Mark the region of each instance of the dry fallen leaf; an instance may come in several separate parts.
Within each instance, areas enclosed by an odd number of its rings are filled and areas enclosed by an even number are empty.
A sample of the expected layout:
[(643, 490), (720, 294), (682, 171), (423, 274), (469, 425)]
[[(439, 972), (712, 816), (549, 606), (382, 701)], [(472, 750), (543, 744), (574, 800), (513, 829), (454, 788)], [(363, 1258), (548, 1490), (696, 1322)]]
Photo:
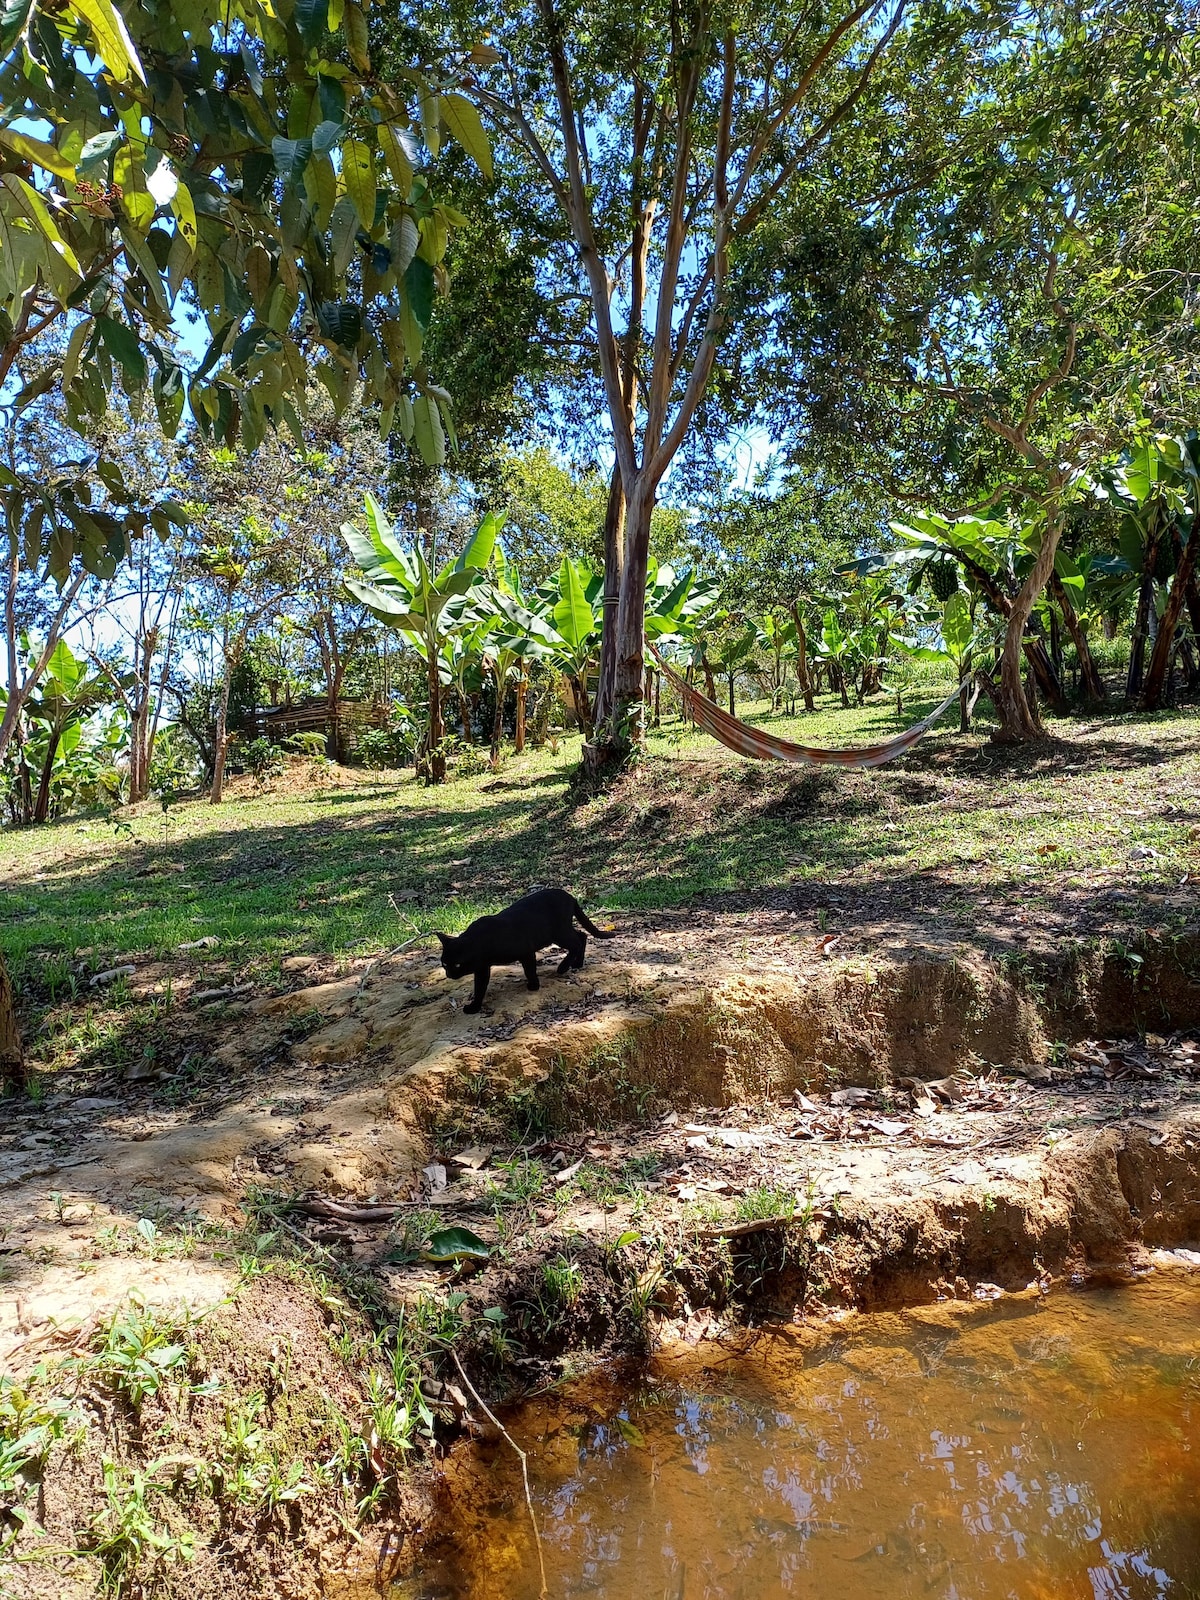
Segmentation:
[(866, 1119), (863, 1126), (871, 1130), (893, 1138), (908, 1131), (908, 1124), (899, 1120), (883, 1118)]
[(873, 1098), (872, 1091), (866, 1088), (852, 1087), (835, 1091), (830, 1095), (830, 1103), (835, 1106), (859, 1106), (869, 1104)]
[(486, 1166), (492, 1153), (492, 1148), (479, 1146), (467, 1148), (455, 1153), (451, 1158), (456, 1165), (471, 1170), (478, 1170)]

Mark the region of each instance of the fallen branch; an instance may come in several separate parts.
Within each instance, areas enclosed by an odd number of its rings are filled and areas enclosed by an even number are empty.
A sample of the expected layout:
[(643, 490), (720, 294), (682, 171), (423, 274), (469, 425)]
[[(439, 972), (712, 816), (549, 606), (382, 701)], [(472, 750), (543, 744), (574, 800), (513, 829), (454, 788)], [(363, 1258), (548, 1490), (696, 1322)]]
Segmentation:
[(203, 990), (192, 995), (188, 998), (192, 1004), (199, 1004), (220, 1001), (238, 997), (252, 992), (254, 987), (253, 983), (246, 983), (241, 985)]
[(448, 1349), (465, 1387), (487, 1417), (515, 1452), (521, 1463), (525, 1497), (536, 1544), (541, 1580), (539, 1600), (545, 1600), (549, 1593), (547, 1583), (542, 1544), (529, 1484), (527, 1465), (527, 1454), (516, 1443), (475, 1389), (463, 1367), (456, 1350), (451, 1344)]
[(396, 1206), (358, 1206), (346, 1204), (317, 1195), (301, 1197), (289, 1203), (286, 1209), (291, 1212), (298, 1212), (312, 1217), (332, 1219), (353, 1223), (380, 1223), (395, 1220), (401, 1213), (401, 1208)]
[(709, 1239), (739, 1237), (789, 1225), (795, 1220), (796, 1212), (784, 1214), (737, 1223), (710, 1229), (699, 1230), (695, 1237)]

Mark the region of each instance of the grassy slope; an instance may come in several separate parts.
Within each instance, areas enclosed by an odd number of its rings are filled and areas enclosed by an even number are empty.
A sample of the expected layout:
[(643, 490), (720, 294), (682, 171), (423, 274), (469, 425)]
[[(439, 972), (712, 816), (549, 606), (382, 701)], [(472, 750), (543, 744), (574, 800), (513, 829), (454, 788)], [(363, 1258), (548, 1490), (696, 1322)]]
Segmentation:
[[(220, 939), (220, 960), (262, 964), (299, 950), (348, 954), (390, 947), (413, 932), (460, 926), (539, 881), (564, 881), (593, 903), (651, 909), (684, 904), (699, 894), (836, 878), (886, 885), (929, 871), (971, 897), (1008, 890), (1045, 903), (1103, 881), (1161, 893), (1195, 868), (1200, 801), (1200, 725), (1194, 713), (1054, 724), (1055, 741), (1035, 751), (1011, 754), (989, 748), (981, 734), (959, 737), (952, 712), (914, 754), (874, 773), (844, 772), (744, 762), (674, 722), (652, 737), (647, 764), (610, 794), (590, 798), (572, 787), (578, 740), (511, 760), (500, 774), (464, 778), (431, 792), (406, 775), (333, 774), (322, 780), (298, 769), (262, 790), (246, 779), (225, 807), (188, 803), (164, 816), (152, 803), (122, 818), (69, 818), (45, 828), (0, 834), (0, 944), (18, 972), (31, 952), (90, 950), (97, 964), (131, 952), (162, 953), (211, 933)], [(941, 687), (933, 683), (897, 714), (893, 698), (845, 712), (832, 704), (797, 720), (759, 715), (773, 730), (811, 743), (860, 744), (893, 732), (933, 707)]]

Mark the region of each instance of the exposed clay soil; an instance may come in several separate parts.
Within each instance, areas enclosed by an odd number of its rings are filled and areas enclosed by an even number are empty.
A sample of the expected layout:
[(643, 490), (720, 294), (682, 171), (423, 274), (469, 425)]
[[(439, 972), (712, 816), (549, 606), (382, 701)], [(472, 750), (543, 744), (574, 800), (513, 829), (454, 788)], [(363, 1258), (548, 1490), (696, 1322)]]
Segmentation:
[[(1159, 1251), (1200, 1245), (1200, 942), (1191, 934), (989, 958), (952, 940), (907, 946), (845, 919), (836, 944), (781, 892), (758, 903), (622, 919), (622, 940), (590, 949), (586, 970), (529, 995), (513, 973), (497, 973), (484, 1017), (468, 1017), (426, 950), (347, 967), (296, 960), (285, 993), (257, 994), (196, 1017), (211, 1052), (202, 1071), (88, 1086), (9, 1113), (0, 1139), (0, 1364), (17, 1373), (81, 1340), (136, 1286), (150, 1303), (212, 1309), (199, 1347), (237, 1349), (224, 1369), (238, 1388), (260, 1391), (282, 1337), (301, 1376), (297, 1394), (359, 1408), (367, 1375), (332, 1354), (331, 1337), (352, 1313), (319, 1305), (303, 1282), (243, 1286), (226, 1231), (273, 1225), (328, 1274), (370, 1282), (382, 1324), (422, 1297), (463, 1293), (461, 1356), (486, 1392), (516, 1394), (602, 1357), (706, 1337), (727, 1323), (991, 1295), (1062, 1276), (1138, 1271)], [(359, 1548), (329, 1498), (307, 1500), (304, 1524), (226, 1527), (201, 1495), (187, 1512), (202, 1551), (183, 1584), (193, 1595), (336, 1593), (379, 1547), (378, 1530)], [(133, 1463), (150, 1450), (141, 1434), (106, 1414), (91, 1445), (47, 1475), (46, 1537), (68, 1537), (72, 1507), (95, 1500), (102, 1446)], [(420, 1261), (418, 1228), (467, 1226), (494, 1251), (476, 1270)], [(286, 1196), (395, 1206), (391, 1222), (289, 1213), (281, 1225), (261, 1222)], [(179, 1258), (129, 1244), (131, 1223), (147, 1215), (163, 1229), (210, 1219)], [(440, 1426), (452, 1431), (473, 1411), (434, 1351), (427, 1357)], [(204, 1407), (154, 1419), (183, 1453), (205, 1453)], [(565, 1297), (552, 1270), (567, 1265), (571, 1286)], [(302, 1446), (316, 1458), (328, 1443), (314, 1434)]]

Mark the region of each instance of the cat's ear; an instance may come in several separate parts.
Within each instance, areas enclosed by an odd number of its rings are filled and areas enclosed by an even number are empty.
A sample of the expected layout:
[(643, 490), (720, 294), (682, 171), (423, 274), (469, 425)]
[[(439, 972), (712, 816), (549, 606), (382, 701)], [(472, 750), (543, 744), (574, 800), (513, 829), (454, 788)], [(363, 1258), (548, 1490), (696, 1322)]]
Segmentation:
[(453, 942), (452, 937), (438, 930), (434, 930), (436, 936), (439, 940), (444, 949), (448, 944)]

